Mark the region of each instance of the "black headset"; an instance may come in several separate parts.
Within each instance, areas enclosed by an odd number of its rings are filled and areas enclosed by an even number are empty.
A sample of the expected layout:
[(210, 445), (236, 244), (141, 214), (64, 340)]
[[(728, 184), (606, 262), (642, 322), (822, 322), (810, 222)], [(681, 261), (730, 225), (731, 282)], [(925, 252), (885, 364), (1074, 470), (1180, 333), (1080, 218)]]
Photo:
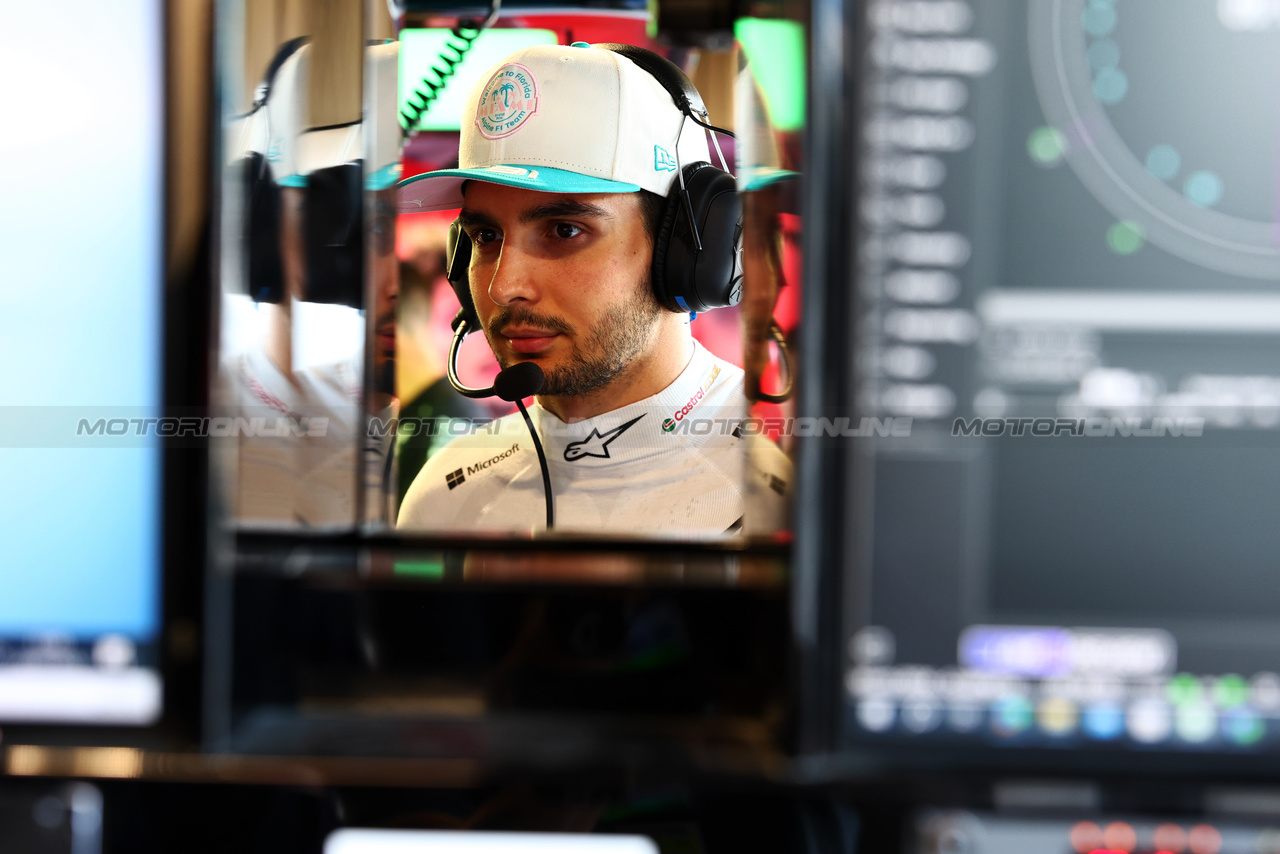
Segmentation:
[[(668, 194), (655, 236), (651, 269), (654, 292), (659, 303), (672, 312), (696, 313), (738, 304), (742, 294), (742, 277), (739, 259), (742, 207), (733, 176), (704, 162), (688, 163)], [(609, 50), (630, 60), (659, 82), (685, 116), (706, 127), (697, 117), (708, 115), (702, 99), (685, 73), (667, 58), (646, 49), (626, 44), (602, 43), (591, 48)], [(471, 295), (468, 274), (471, 246), (457, 221), (450, 228), (447, 253), (447, 277), (462, 307), (454, 323), (454, 330), (465, 320), (467, 332), (481, 328)]]

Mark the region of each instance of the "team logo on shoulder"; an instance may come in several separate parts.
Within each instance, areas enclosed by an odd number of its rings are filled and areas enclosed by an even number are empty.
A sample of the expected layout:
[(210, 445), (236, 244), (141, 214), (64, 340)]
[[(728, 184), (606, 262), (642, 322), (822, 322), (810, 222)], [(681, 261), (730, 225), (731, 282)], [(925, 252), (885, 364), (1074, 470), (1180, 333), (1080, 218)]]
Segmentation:
[(531, 71), (519, 63), (510, 63), (501, 67), (487, 82), (479, 99), (475, 122), (481, 134), (487, 139), (499, 139), (515, 133), (531, 117), (536, 114), (538, 103), (537, 83)]
[(615, 440), (642, 418), (643, 414), (603, 434), (596, 428), (583, 440), (566, 445), (564, 453), (564, 459), (571, 462), (587, 456), (609, 459), (610, 455), (608, 448), (609, 444)]

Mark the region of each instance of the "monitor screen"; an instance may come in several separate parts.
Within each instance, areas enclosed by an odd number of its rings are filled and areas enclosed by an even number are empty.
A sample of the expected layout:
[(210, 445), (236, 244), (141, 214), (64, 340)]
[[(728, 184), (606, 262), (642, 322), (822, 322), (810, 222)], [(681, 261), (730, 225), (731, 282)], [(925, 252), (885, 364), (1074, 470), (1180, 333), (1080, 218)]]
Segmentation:
[(439, 831), (343, 828), (334, 832), (325, 841), (324, 854), (396, 854), (425, 850), (449, 854), (540, 854), (554, 852), (578, 854), (656, 854), (657, 846), (647, 837), (617, 834), (600, 835), (534, 832)]
[(161, 403), (162, 338), (163, 27), (160, 2), (147, 0), (105, 6), (91, 0), (73, 0), (53, 6), (34, 4), (8, 10), (0, 45), (0, 66), (6, 79), (31, 83), (7, 87), (0, 99), (4, 114), (16, 120), (0, 138), (0, 155), (8, 166), (0, 177), (0, 329), (0, 398), (4, 403), (0, 449), (0, 513), (5, 527), (0, 604), (0, 721), (143, 725), (157, 720), (162, 706), (156, 644), (160, 619), (160, 443), (153, 425)]
[(860, 402), (865, 430), (855, 468), (860, 534), (846, 604), (845, 731), (852, 743), (926, 739), (1008, 746), (1251, 752), (1280, 749), (1280, 578), (1273, 572), (1280, 538), (1274, 519), (1280, 457), (1280, 4), (1239, 0), (884, 0), (866, 5), (861, 158)]

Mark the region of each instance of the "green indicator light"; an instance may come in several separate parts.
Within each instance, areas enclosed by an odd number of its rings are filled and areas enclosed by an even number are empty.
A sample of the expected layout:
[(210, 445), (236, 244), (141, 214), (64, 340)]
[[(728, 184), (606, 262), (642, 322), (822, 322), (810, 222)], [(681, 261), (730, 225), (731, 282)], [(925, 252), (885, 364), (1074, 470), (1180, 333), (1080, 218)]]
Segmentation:
[(1067, 142), (1065, 136), (1056, 128), (1045, 126), (1037, 129), (1030, 134), (1027, 144), (1028, 151), (1033, 161), (1043, 166), (1050, 166), (1057, 165), (1062, 160), (1067, 148)]
[(1106, 241), (1111, 250), (1120, 255), (1130, 255), (1141, 249), (1145, 242), (1145, 236), (1144, 231), (1138, 223), (1126, 220), (1114, 224), (1107, 230)]
[(1201, 685), (1199, 680), (1193, 675), (1189, 673), (1181, 673), (1170, 680), (1166, 688), (1166, 694), (1169, 701), (1176, 706), (1190, 705), (1198, 702), (1201, 698)]
[(1221, 677), (1215, 684), (1213, 690), (1213, 697), (1219, 707), (1225, 709), (1232, 709), (1244, 705), (1248, 698), (1248, 686), (1244, 679), (1237, 675), (1232, 674)]
[(805, 112), (806, 67), (805, 35), (803, 27), (798, 22), (782, 19), (766, 19), (745, 17), (735, 21), (735, 36), (752, 67), (752, 73), (761, 90), (773, 126), (780, 131), (792, 131), (803, 127)]
[(1178, 707), (1176, 714), (1175, 727), (1179, 737), (1188, 742), (1195, 743), (1205, 742), (1212, 738), (1217, 728), (1218, 720), (1213, 708), (1205, 703), (1192, 703)]
[(444, 576), (444, 564), (442, 560), (423, 560), (421, 561), (395, 561), (393, 565), (393, 573), (398, 576), (413, 576), (425, 578), (440, 579)]
[(1027, 699), (1019, 696), (1008, 696), (995, 703), (992, 725), (997, 734), (1008, 736), (1018, 734), (1029, 728), (1033, 722), (1034, 712), (1032, 705)]

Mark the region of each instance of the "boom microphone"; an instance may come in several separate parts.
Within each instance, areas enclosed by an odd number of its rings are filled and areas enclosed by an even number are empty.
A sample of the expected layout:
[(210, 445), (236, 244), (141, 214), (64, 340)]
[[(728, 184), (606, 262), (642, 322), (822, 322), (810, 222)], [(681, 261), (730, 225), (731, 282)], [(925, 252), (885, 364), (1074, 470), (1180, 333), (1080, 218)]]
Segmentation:
[(536, 430), (523, 402), (523, 398), (537, 394), (545, 385), (545, 376), (540, 366), (531, 362), (519, 362), (500, 371), (491, 387), (483, 388), (463, 386), (457, 374), (457, 357), (461, 342), (469, 330), (464, 310), (458, 313), (452, 324), (455, 332), (448, 356), (447, 374), (450, 384), (458, 393), (470, 398), (497, 396), (509, 402), (514, 402), (529, 430), (538, 458), (543, 482), (546, 511), (546, 528), (554, 528), (554, 500), (545, 453)]
[(447, 376), (452, 387), (461, 395), (474, 399), (496, 396), (511, 403), (538, 393), (546, 382), (543, 372), (537, 364), (528, 362), (517, 363), (499, 372), (492, 387), (470, 387), (463, 384), (457, 375), (457, 357), (462, 340), (470, 331), (468, 322), (463, 316), (463, 312), (452, 322), (455, 331), (448, 355)]
[(534, 362), (519, 362), (503, 370), (496, 376), (492, 388), (495, 395), (508, 402), (515, 402), (534, 395), (541, 391), (545, 383), (545, 375), (541, 368)]

